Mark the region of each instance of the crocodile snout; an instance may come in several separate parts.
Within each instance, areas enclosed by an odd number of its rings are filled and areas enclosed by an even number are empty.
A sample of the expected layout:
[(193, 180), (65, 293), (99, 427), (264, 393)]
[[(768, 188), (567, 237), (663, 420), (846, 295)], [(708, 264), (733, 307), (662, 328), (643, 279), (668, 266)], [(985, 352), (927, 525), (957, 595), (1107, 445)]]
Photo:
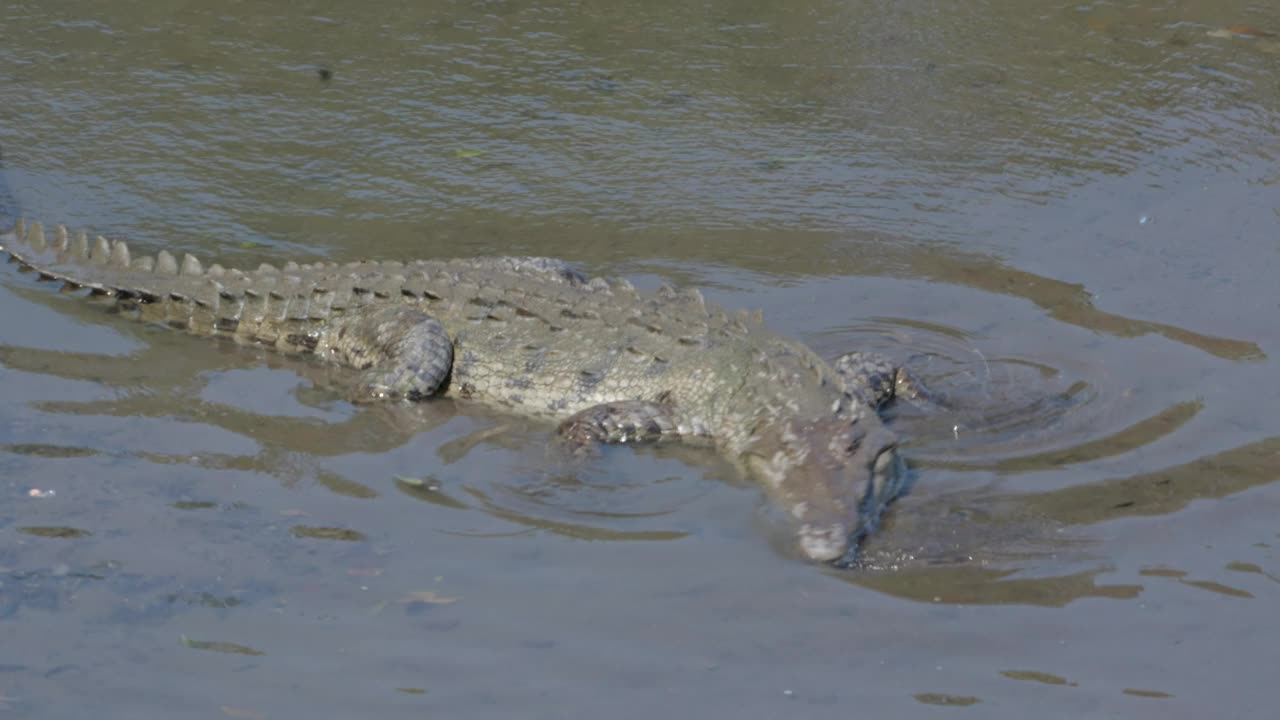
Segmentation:
[(853, 561), (860, 540), (874, 530), (886, 507), (904, 490), (906, 482), (905, 465), (891, 439), (886, 437), (869, 463), (855, 456), (849, 464), (837, 471), (829, 486), (842, 489), (840, 493), (831, 493), (816, 503), (814, 498), (793, 507), (793, 514), (800, 522), (797, 532), (798, 545), (805, 557), (813, 562), (844, 564)]

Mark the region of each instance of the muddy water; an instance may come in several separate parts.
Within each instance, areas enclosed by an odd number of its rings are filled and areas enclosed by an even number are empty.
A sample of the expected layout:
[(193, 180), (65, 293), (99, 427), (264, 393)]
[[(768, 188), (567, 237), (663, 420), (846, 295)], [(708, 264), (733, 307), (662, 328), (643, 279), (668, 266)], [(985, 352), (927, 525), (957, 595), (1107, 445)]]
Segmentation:
[(1280, 366), (1280, 84), (1280, 13), (1270, 3), (1190, 0), (1149, 7), (1103, 3), (371, 3), (129, 2), (10, 1), (0, 8), (0, 133), (5, 210), (249, 265), (265, 260), (527, 253), (568, 257), (597, 272), (701, 286), (717, 303), (754, 309), (827, 355), (869, 347), (902, 359), (949, 400), (945, 411), (891, 410), (917, 476), (854, 572), (825, 571), (792, 558), (757, 490), (712, 456), (673, 448), (615, 449), (577, 469), (547, 462), (547, 430), (449, 403), (356, 410), (331, 390), (331, 378), (301, 363), (124, 323), (9, 269), (0, 285), (0, 714), (18, 717), (487, 717), (944, 717), (1273, 717), (1274, 607), (1280, 595)]

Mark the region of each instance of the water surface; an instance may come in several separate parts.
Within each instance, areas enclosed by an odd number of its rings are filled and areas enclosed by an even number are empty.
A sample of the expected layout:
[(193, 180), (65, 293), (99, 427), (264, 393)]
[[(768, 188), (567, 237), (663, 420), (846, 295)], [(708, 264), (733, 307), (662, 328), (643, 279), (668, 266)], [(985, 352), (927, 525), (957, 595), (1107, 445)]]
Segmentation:
[(771, 324), (828, 356), (867, 347), (901, 359), (952, 401), (946, 412), (891, 411), (918, 480), (866, 548), (866, 568), (845, 573), (796, 560), (756, 488), (707, 452), (674, 448), (618, 448), (568, 471), (547, 459), (548, 429), (455, 404), (354, 409), (330, 389), (328, 375), (295, 361), (125, 323), (9, 269), (0, 286), (0, 713), (23, 717), (376, 717), (941, 716), (1269, 717), (1277, 644), (1268, 629), (1279, 593), (1280, 339), (1280, 210), (1280, 12), (1266, 3), (840, 3), (404, 3), (111, 2), (14, 0), (0, 11), (0, 137), (8, 195), (2, 210), (233, 263), (517, 253), (560, 256), (644, 286), (690, 283), (729, 308), (762, 308)]

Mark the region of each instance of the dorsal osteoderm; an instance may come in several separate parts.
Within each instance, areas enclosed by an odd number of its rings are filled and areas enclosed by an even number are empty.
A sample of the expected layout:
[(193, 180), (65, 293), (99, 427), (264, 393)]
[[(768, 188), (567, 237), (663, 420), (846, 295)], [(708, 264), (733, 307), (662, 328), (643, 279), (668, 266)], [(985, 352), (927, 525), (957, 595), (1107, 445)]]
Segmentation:
[(185, 255), (180, 262), (165, 250), (154, 257), (134, 257), (124, 241), (107, 239), (101, 236), (91, 239), (83, 231), (72, 236), (62, 224), (48, 231), (38, 222), (26, 223), (20, 217), (12, 229), (0, 235), (0, 249), (25, 269), (35, 272), (44, 280), (60, 281), (70, 288), (87, 288), (101, 294), (154, 299), (176, 290), (172, 278), (199, 276), (203, 274), (201, 263), (191, 255)]

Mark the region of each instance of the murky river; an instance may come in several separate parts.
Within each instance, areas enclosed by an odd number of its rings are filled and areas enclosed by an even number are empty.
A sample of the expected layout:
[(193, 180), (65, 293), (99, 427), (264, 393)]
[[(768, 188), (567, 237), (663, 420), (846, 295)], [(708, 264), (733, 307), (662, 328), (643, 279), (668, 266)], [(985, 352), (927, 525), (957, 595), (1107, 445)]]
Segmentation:
[(308, 364), (125, 322), (7, 267), (0, 292), (0, 716), (173, 718), (450, 717), (473, 718), (1274, 717), (1280, 554), (1280, 36), (1280, 5), (1258, 1), (1140, 3), (908, 2), (300, 2), (9, 0), (0, 7), (0, 125), (6, 222), (17, 213), (234, 264), (521, 253), (567, 257), (592, 272), (698, 287), (729, 308), (762, 308), (770, 324), (830, 357), (858, 347), (898, 357), (950, 401), (942, 411), (899, 406), (890, 413), (917, 478), (851, 572), (814, 567), (795, 558), (757, 488), (712, 454), (680, 448), (615, 448), (567, 473), (547, 462), (548, 429), (443, 401), (420, 407), (353, 408)]

